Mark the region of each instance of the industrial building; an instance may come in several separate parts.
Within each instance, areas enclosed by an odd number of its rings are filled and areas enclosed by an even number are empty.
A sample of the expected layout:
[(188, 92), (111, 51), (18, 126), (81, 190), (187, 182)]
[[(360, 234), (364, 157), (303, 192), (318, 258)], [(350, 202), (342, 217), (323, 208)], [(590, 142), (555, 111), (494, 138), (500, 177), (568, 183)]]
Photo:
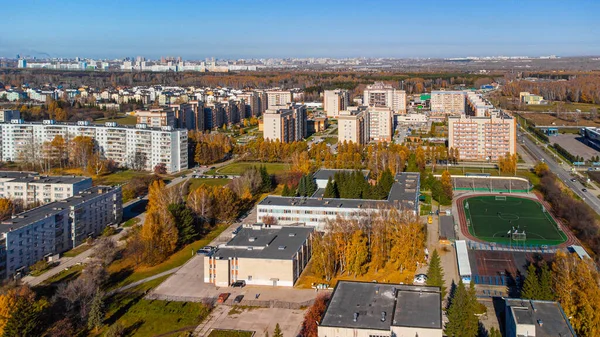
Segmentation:
[(336, 286), (326, 309), (318, 326), (318, 337), (392, 337), (439, 337), (443, 336), (442, 311), (442, 297), (439, 287), (405, 285), (401, 284), (339, 281)]
[(292, 287), (297, 280), (309, 261), (312, 253), (312, 234), (314, 229), (310, 227), (288, 226), (284, 227), (278, 226), (267, 226), (260, 224), (246, 225), (234, 232), (234, 237), (226, 244), (220, 246), (214, 251), (204, 257), (204, 282), (214, 284), (218, 286), (228, 286), (237, 281), (243, 281), (248, 285), (264, 285)]

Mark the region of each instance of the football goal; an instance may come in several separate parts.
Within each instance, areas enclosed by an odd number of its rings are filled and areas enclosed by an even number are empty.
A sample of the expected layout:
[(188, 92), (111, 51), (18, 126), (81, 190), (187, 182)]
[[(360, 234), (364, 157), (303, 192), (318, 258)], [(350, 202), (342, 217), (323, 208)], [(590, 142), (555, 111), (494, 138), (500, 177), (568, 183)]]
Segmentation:
[(495, 196), (495, 200), (498, 201), (505, 201), (507, 200), (506, 197), (507, 196)]
[(520, 232), (516, 231), (515, 231), (511, 234), (513, 242), (514, 241), (526, 241), (526, 235), (525, 231)]

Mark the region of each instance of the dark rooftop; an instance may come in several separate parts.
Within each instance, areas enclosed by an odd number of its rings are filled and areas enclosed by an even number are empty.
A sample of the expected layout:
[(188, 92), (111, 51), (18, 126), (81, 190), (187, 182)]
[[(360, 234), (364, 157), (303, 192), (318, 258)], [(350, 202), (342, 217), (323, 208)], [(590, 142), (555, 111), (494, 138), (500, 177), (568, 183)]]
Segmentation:
[(434, 287), (379, 283), (340, 281), (336, 286), (329, 304), (320, 323), (321, 326), (383, 330), (390, 330), (390, 326), (400, 326), (421, 328), (442, 329), (441, 294), (439, 288)]
[(293, 206), (316, 207), (347, 208), (376, 208), (380, 205), (386, 206), (389, 205), (387, 201), (383, 200), (353, 199), (322, 198), (285, 197), (269, 195), (260, 201), (259, 205)]
[(218, 248), (212, 255), (216, 258), (225, 258), (233, 257), (250, 258), (273, 259), (291, 259), (304, 243), (313, 231), (313, 227), (305, 227), (289, 226), (277, 228), (271, 227), (268, 228), (261, 225), (252, 225), (252, 226), (241, 228), (237, 234), (226, 244)]
[(449, 240), (453, 240), (456, 239), (454, 228), (454, 221), (452, 216), (441, 216), (439, 217), (440, 221), (440, 235), (439, 233), (440, 238), (444, 238)]
[(516, 324), (523, 325), (531, 325), (535, 326), (535, 337), (548, 337), (561, 336), (565, 337), (572, 336), (576, 336), (561, 307), (559, 302), (516, 299), (504, 299), (508, 310), (512, 310), (515, 318)]
[(0, 222), (0, 233), (5, 233), (28, 225), (32, 223), (53, 215), (60, 213), (63, 210), (80, 204), (96, 197), (105, 192), (114, 190), (114, 187), (100, 186), (96, 186), (85, 190), (78, 194), (63, 200), (49, 203), (18, 214), (14, 217)]
[(5, 178), (15, 179), (16, 178), (22, 178), (30, 176), (37, 175), (37, 173), (35, 172), (30, 172), (10, 171), (0, 171), (0, 179)]
[(24, 183), (30, 183), (53, 184), (73, 184), (88, 180), (89, 180), (91, 186), (91, 178), (83, 176), (22, 176), (13, 179), (9, 182)]

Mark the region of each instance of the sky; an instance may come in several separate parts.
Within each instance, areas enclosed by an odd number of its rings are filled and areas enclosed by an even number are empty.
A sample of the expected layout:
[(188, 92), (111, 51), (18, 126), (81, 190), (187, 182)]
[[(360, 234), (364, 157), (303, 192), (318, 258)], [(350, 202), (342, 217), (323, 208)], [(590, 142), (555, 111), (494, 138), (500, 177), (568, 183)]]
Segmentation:
[(209, 57), (233, 59), (242, 58), (323, 57), (391, 57), (396, 58), (486, 56), (504, 55), (513, 56), (581, 56), (600, 55), (600, 0), (545, 0), (481, 0), (477, 1), (445, 0), (382, 1), (284, 0), (277, 1), (248, 0), (205, 1), (165, 0), (76, 1), (66, 0), (42, 1), (18, 1), (0, 0), (3, 13), (0, 23), (0, 56), (7, 57), (22, 55), (61, 57), (121, 58), (139, 55), (154, 59), (164, 56), (181, 56), (185, 59), (202, 59)]

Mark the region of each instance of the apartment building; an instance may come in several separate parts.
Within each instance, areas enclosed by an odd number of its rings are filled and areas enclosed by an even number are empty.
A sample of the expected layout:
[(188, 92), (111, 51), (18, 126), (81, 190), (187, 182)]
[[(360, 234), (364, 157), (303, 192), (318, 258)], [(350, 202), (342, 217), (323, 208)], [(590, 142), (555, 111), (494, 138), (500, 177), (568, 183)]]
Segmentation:
[(340, 111), (346, 110), (348, 108), (350, 100), (350, 96), (348, 90), (338, 89), (333, 90), (325, 90), (323, 98), (323, 104), (324, 112), (328, 115), (326, 117), (335, 118), (339, 115)]
[[(352, 219), (361, 219), (366, 217), (371, 213), (392, 207), (400, 211), (418, 214), (420, 189), (420, 175), (416, 173), (400, 173), (395, 176), (395, 180), (386, 200), (350, 199), (312, 197), (304, 198), (275, 196), (269, 195), (257, 204), (257, 222), (263, 223), (266, 216), (276, 218), (278, 225), (289, 225), (300, 224), (313, 227), (320, 231), (324, 231), (327, 220), (334, 220), (339, 216)], [(316, 178), (328, 172), (317, 172)], [(321, 193), (318, 190), (315, 194)]]
[(514, 118), (503, 114), (494, 114), (488, 117), (454, 116), (448, 116), (448, 146), (459, 150), (459, 159), (465, 161), (490, 161), (495, 162), (507, 153), (516, 154), (516, 124)]
[(21, 275), (33, 264), (52, 255), (58, 254), (73, 248), (84, 242), (87, 238), (99, 235), (106, 226), (120, 223), (122, 216), (122, 196), (120, 187), (97, 186), (88, 189), (69, 198), (44, 205), (19, 214), (10, 219), (0, 222), (0, 278), (4, 279), (9, 277)]
[(365, 144), (369, 142), (370, 134), (368, 113), (365, 107), (359, 107), (355, 109), (341, 111), (338, 117), (338, 142), (342, 143), (345, 142), (351, 142), (359, 144)]
[(246, 92), (237, 95), (237, 98), (243, 99), (247, 109), (245, 116), (249, 117), (258, 117), (263, 113), (260, 94), (259, 92), (255, 92)]
[(305, 138), (307, 134), (307, 121), (306, 108), (304, 105), (296, 104), (289, 104), (287, 109), (267, 110), (263, 116), (263, 136), (265, 140), (269, 139), (273, 141), (278, 140), (286, 143), (295, 141), (299, 141)]
[(389, 85), (387, 85), (382, 82), (376, 82), (372, 85), (368, 85), (364, 91), (363, 104), (367, 106), (382, 107), (387, 107), (391, 108), (393, 112), (401, 114), (406, 113), (406, 91), (396, 89)]
[(367, 282), (338, 281), (328, 305), (318, 325), (318, 337), (387, 337), (391, 336), (404, 337), (443, 337), (442, 308), (442, 297), (439, 287)]
[(18, 110), (14, 110), (0, 109), (0, 123), (7, 123), (11, 121), (13, 119), (20, 119), (20, 111)]
[(137, 124), (145, 124), (150, 127), (159, 128), (164, 126), (175, 127), (176, 125), (175, 113), (170, 109), (152, 109), (148, 111), (135, 110), (134, 115), (137, 119)]
[(393, 132), (393, 124), (392, 117), (393, 113), (391, 108), (387, 107), (370, 107), (367, 109), (369, 124), (369, 137), (370, 141), (375, 141), (380, 142), (385, 141), (389, 142), (392, 140)]
[(271, 110), (278, 109), (282, 107), (287, 105), (288, 103), (292, 103), (293, 99), (292, 92), (283, 90), (272, 90), (266, 92), (267, 98), (267, 104), (266, 109)]
[(31, 175), (18, 172), (13, 172), (16, 174), (11, 178), (0, 178), (0, 198), (5, 198), (22, 201), (24, 206), (28, 206), (38, 204), (44, 204), (65, 199), (77, 194), (87, 189), (92, 187), (92, 179), (88, 177), (64, 176), (47, 176)]
[(430, 100), (431, 112), (433, 114), (465, 114), (465, 98), (466, 94), (462, 91), (432, 91)]
[(467, 92), (466, 97), (465, 114), (478, 117), (482, 117), (487, 116), (493, 113), (494, 109), (493, 105), (488, 101), (484, 99), (482, 95), (474, 92)]
[(213, 284), (219, 287), (226, 287), (237, 281), (244, 281), (249, 285), (261, 285), (293, 287), (310, 259), (312, 252), (312, 236), (314, 229), (310, 227), (288, 226), (267, 226), (259, 224), (253, 225), (244, 225), (236, 231), (233, 238), (227, 243), (218, 247), (215, 251), (204, 257), (204, 282)]
[(183, 129), (204, 131), (204, 103), (200, 101), (196, 101), (194, 100), (187, 103), (171, 104), (170, 107), (174, 114), (175, 123), (172, 127)]
[(52, 120), (46, 120), (41, 123), (37, 122), (30, 122), (26, 123), (21, 120), (14, 120), (9, 123), (0, 123), (0, 160), (7, 161), (22, 161), (26, 157), (41, 157), (40, 152), (44, 143), (52, 141), (56, 135), (62, 136), (67, 142), (77, 136), (87, 136), (93, 138), (96, 144), (96, 149), (103, 158), (113, 160), (123, 166), (132, 167), (150, 171), (157, 165), (161, 163), (165, 164), (169, 173), (173, 173), (186, 169), (188, 164), (187, 130), (173, 128), (169, 126), (158, 128), (149, 127), (145, 124), (138, 124), (134, 127), (120, 126), (114, 122), (108, 122), (103, 125), (97, 125), (84, 121), (74, 123), (56, 123)]

